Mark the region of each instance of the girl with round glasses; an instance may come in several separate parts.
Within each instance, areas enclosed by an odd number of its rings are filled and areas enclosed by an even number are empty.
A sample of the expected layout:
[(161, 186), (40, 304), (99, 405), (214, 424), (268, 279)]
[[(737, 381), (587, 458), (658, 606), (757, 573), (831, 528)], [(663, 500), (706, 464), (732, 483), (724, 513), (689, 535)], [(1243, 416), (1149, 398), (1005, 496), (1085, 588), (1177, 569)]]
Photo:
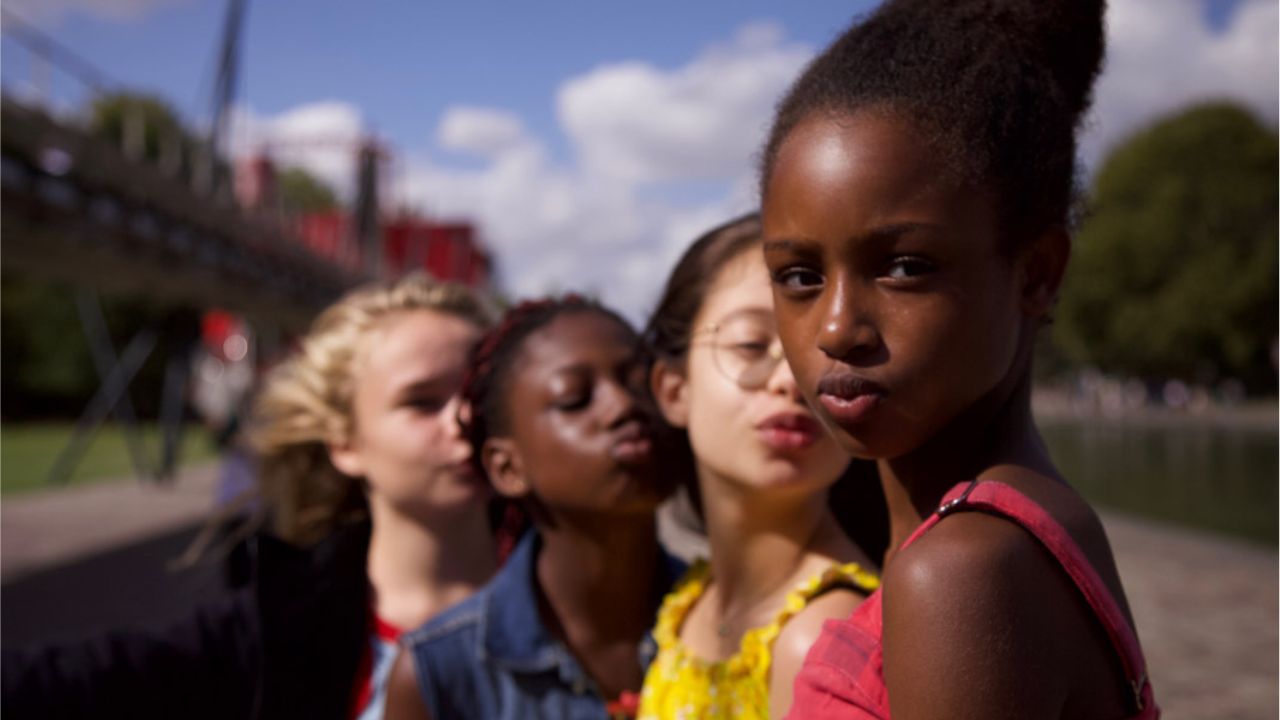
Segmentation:
[(710, 561), (698, 561), (665, 600), (654, 631), (659, 652), (646, 677), (639, 714), (640, 718), (717, 717), (759, 718), (781, 716), (790, 705), (792, 678), (826, 618), (845, 618), (878, 584), (866, 554), (845, 534), (828, 506), (828, 492), (850, 462), (821, 428), (803, 400), (782, 354), (773, 312), (769, 278), (760, 254), (760, 226), (753, 214), (711, 231), (696, 241), (676, 265), (645, 335), (656, 353), (650, 384), (661, 410), (671, 424), (688, 432), (710, 549)]

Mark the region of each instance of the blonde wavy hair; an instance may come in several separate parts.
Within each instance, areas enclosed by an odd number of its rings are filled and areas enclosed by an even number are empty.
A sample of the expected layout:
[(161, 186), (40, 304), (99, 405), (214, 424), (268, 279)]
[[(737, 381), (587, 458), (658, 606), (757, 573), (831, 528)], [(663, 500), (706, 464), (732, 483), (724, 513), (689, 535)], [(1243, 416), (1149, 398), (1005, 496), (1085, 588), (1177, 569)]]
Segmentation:
[(339, 525), (367, 515), (363, 483), (338, 471), (329, 460), (328, 445), (347, 442), (353, 429), (354, 364), (370, 331), (390, 316), (409, 311), (429, 310), (465, 319), (486, 330), (492, 323), (496, 312), (489, 300), (463, 285), (434, 280), (422, 273), (414, 273), (392, 283), (374, 283), (354, 289), (319, 315), (302, 341), (300, 349), (269, 373), (255, 403), (247, 435), (259, 459), (259, 496), (276, 532), (288, 541), (306, 545), (321, 539)]

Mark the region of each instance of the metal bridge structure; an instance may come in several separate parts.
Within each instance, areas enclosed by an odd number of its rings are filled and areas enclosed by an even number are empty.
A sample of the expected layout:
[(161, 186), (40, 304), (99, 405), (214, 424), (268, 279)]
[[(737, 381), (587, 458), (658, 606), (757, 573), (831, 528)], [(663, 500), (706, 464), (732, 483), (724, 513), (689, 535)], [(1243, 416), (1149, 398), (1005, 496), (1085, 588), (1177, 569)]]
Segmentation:
[(267, 326), (297, 331), (320, 309), (365, 277), (362, 273), (311, 252), (293, 236), (280, 216), (241, 209), (226, 192), (203, 193), (154, 162), (132, 159), (114, 145), (86, 131), (57, 120), (42, 111), (3, 95), (0, 99), (0, 228), (4, 229), (0, 253), (5, 270), (66, 281), (77, 286), (144, 295), (158, 302), (230, 309)]
[[(219, 54), (212, 127), (196, 148), (181, 148), (183, 140), (161, 138), (159, 158), (144, 153), (146, 131), (140, 113), (124, 119), (123, 137), (113, 139), (93, 130), (82, 114), (57, 112), (40, 92), (0, 81), (0, 268), (8, 275), (48, 279), (71, 285), (101, 384), (78, 420), (75, 433), (50, 470), (51, 482), (65, 481), (97, 428), (111, 415), (124, 426), (138, 477), (160, 479), (171, 476), (189, 385), (193, 347), (168, 358), (160, 414), (164, 445), (157, 469), (143, 450), (128, 392), (129, 384), (158, 341), (152, 328), (143, 328), (117, 352), (106, 333), (97, 293), (126, 293), (163, 308), (217, 309), (243, 316), (261, 336), (280, 338), (301, 333), (318, 312), (354, 285), (372, 279), (377, 267), (314, 251), (300, 237), (294, 220), (279, 210), (243, 207), (234, 197), (220, 149), (236, 79), (237, 47), (244, 0), (228, 0), (227, 21)], [(4, 44), (27, 49), (35, 75), (47, 77), (54, 67), (99, 97), (129, 89), (107, 82), (94, 67), (2, 8)], [(358, 246), (378, 241), (375, 225), (351, 240)], [(356, 202), (376, 209), (376, 194)]]
[[(313, 252), (300, 241), (288, 218), (279, 212), (243, 208), (234, 200), (219, 154), (237, 75), (237, 51), (244, 0), (230, 0), (218, 64), (210, 132), (184, 169), (178, 139), (162, 138), (159, 157), (147, 158), (143, 148), (146, 131), (143, 117), (126, 117), (122, 143), (93, 132), (83, 118), (51, 112), (41, 90), (18, 93), (0, 82), (0, 259), (6, 272), (46, 277), (89, 289), (127, 292), (149, 298), (160, 304), (223, 308), (243, 315), (257, 324), (289, 332), (302, 329), (316, 311), (371, 274), (357, 265)], [(50, 69), (56, 69), (96, 97), (124, 89), (105, 79), (93, 66), (4, 9), (3, 39), (27, 50), (36, 84), (47, 84)]]

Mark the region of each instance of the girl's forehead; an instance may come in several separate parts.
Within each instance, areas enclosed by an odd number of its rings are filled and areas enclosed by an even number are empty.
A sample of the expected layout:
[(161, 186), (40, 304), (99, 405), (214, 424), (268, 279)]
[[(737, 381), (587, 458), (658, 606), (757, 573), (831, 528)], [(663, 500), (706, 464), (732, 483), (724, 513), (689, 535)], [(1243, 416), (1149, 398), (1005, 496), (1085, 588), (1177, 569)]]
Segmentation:
[[(840, 185), (866, 174), (876, 175), (879, 180), (896, 179), (899, 174), (916, 175), (917, 168), (936, 176), (938, 168), (925, 136), (910, 119), (886, 111), (865, 110), (841, 115), (812, 114), (795, 127), (780, 147), (774, 180), (801, 174), (809, 184)], [(912, 177), (903, 179), (918, 183), (924, 178)]]
[(600, 354), (614, 355), (633, 352), (638, 338), (632, 330), (617, 319), (598, 311), (583, 310), (563, 313), (528, 335), (520, 350), (522, 365), (557, 363), (564, 362), (566, 358)]
[(432, 366), (457, 362), (480, 336), (482, 330), (472, 322), (460, 317), (430, 310), (414, 309), (393, 313), (381, 319), (364, 334), (359, 344), (353, 369), (357, 371), (368, 369), (379, 373), (394, 370), (404, 363)]
[(698, 323), (711, 322), (726, 314), (748, 309), (767, 311), (772, 309), (772, 298), (768, 272), (763, 259), (761, 247), (758, 243), (752, 245), (722, 265), (709, 285), (698, 314)]
[(971, 221), (992, 232), (996, 227), (996, 200), (986, 189), (956, 176), (932, 147), (928, 136), (909, 119), (893, 112), (865, 110), (841, 117), (816, 113), (796, 126), (781, 146), (766, 189), (762, 211), (766, 250), (775, 248), (779, 242), (823, 240), (843, 243), (854, 238), (872, 235), (887, 227), (905, 224), (950, 226)]

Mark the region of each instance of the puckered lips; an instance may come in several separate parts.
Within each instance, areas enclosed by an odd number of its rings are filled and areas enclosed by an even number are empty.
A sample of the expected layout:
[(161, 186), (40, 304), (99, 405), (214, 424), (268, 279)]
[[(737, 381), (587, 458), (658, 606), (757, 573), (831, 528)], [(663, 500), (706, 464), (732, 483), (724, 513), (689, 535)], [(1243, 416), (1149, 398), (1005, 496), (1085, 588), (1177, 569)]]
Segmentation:
[(609, 452), (611, 458), (622, 465), (633, 465), (646, 463), (651, 459), (653, 451), (653, 444), (652, 431), (648, 424), (639, 420), (632, 420), (622, 425), (614, 432), (614, 436)]
[(754, 427), (762, 441), (770, 448), (781, 451), (797, 450), (809, 447), (819, 440), (823, 431), (818, 423), (808, 414), (791, 411), (772, 414)]
[(817, 400), (827, 415), (836, 423), (844, 427), (855, 426), (867, 420), (888, 394), (887, 389), (875, 382), (858, 376), (846, 370), (833, 370), (820, 379), (817, 389)]

